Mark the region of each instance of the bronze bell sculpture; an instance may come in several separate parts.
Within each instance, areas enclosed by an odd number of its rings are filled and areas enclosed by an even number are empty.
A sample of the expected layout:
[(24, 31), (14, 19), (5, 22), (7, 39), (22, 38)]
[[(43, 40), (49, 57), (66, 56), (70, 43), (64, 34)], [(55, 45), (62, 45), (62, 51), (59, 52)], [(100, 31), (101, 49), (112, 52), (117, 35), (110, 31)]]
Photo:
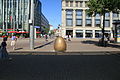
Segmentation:
[(55, 41), (54, 46), (54, 50), (58, 52), (64, 52), (65, 51), (67, 46), (66, 47), (66, 43), (63, 37), (60, 36), (56, 38)]

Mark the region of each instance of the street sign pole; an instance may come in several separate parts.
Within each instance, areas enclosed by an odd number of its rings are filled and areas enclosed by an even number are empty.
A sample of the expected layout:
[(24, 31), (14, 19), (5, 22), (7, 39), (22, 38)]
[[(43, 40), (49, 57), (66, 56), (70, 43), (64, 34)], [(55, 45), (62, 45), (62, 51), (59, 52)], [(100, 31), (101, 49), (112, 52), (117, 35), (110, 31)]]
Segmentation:
[(30, 16), (31, 14), (29, 22), (30, 24), (30, 49), (32, 49), (33, 51), (34, 47), (34, 2), (35, 1), (31, 0), (31, 7)]

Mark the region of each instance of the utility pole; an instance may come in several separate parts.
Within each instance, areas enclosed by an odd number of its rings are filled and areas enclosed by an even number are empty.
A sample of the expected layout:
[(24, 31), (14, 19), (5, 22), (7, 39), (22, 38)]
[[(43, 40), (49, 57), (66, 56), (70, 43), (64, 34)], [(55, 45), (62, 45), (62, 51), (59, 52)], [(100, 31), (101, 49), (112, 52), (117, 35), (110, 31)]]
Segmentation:
[(30, 49), (32, 49), (33, 51), (34, 47), (34, 0), (31, 0), (31, 4), (30, 17), (29, 24), (30, 22)]

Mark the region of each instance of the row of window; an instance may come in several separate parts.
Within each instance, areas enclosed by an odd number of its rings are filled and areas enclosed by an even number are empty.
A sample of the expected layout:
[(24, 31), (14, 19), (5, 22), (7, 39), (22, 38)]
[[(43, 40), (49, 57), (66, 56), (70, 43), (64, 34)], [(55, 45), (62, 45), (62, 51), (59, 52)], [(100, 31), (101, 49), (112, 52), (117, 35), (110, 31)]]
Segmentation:
[[(66, 10), (66, 26), (73, 26), (73, 11), (71, 10)], [(83, 19), (83, 14), (82, 10), (76, 10), (76, 26), (82, 26), (82, 21), (83, 23), (82, 17)], [(96, 27), (100, 26), (101, 22), (100, 14), (96, 14), (95, 21), (95, 26), (98, 26)], [(92, 25), (92, 21), (91, 16), (90, 18), (87, 14), (86, 17), (85, 26), (91, 26)], [(105, 21), (105, 27), (110, 27), (110, 21), (111, 20), (107, 19)], [(117, 13), (113, 13), (113, 17), (118, 17), (119, 15)], [(105, 16), (108, 17), (110, 16), (110, 13), (106, 12)]]
[[(83, 11), (81, 10), (76, 10), (76, 16), (82, 16), (83, 15)], [(66, 10), (66, 15), (68, 16), (72, 16), (73, 14), (73, 10)], [(113, 17), (119, 17), (119, 14), (117, 13), (113, 13), (113, 15), (112, 13)], [(110, 13), (108, 12), (106, 12), (105, 15), (105, 17), (110, 17)], [(96, 14), (95, 18), (96, 17), (100, 17), (100, 14)], [(87, 15), (86, 13), (86, 17), (90, 17)]]
[[(75, 1), (75, 7), (87, 7), (87, 1)], [(65, 6), (68, 7), (73, 7), (73, 1), (66, 1)], [(84, 2), (85, 4), (86, 5), (83, 4)]]
[[(102, 31), (100, 30), (95, 30), (95, 32), (94, 34), (92, 30), (85, 30), (85, 38), (93, 38), (93, 35), (95, 35), (95, 38), (101, 38), (102, 36)], [(76, 37), (81, 38), (83, 38), (83, 30), (76, 30)], [(105, 35), (108, 36), (109, 35), (110, 37), (111, 32), (110, 34), (110, 30), (105, 30)]]
[[(73, 19), (69, 18), (66, 18), (66, 26), (73, 26)], [(92, 20), (90, 19), (86, 19), (85, 24), (85, 26), (92, 26)], [(76, 26), (82, 26), (82, 21), (83, 23), (82, 19), (76, 19)], [(101, 21), (100, 19), (95, 19), (95, 25), (96, 27), (100, 27)], [(110, 20), (105, 20), (105, 27), (110, 27)], [(115, 21), (114, 19), (113, 23)]]

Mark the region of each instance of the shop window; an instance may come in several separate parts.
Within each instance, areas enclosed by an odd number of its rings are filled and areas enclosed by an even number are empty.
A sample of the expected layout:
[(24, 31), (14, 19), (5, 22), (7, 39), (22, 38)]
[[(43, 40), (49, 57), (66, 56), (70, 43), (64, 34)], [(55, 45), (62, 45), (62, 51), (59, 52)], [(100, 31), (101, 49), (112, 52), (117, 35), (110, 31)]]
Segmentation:
[(101, 38), (102, 37), (101, 33), (102, 35), (102, 31), (100, 30), (95, 30), (95, 38)]
[(85, 35), (86, 38), (92, 38), (93, 37), (92, 32), (92, 30), (86, 30)]
[(83, 38), (83, 30), (76, 30), (76, 37), (79, 38)]

